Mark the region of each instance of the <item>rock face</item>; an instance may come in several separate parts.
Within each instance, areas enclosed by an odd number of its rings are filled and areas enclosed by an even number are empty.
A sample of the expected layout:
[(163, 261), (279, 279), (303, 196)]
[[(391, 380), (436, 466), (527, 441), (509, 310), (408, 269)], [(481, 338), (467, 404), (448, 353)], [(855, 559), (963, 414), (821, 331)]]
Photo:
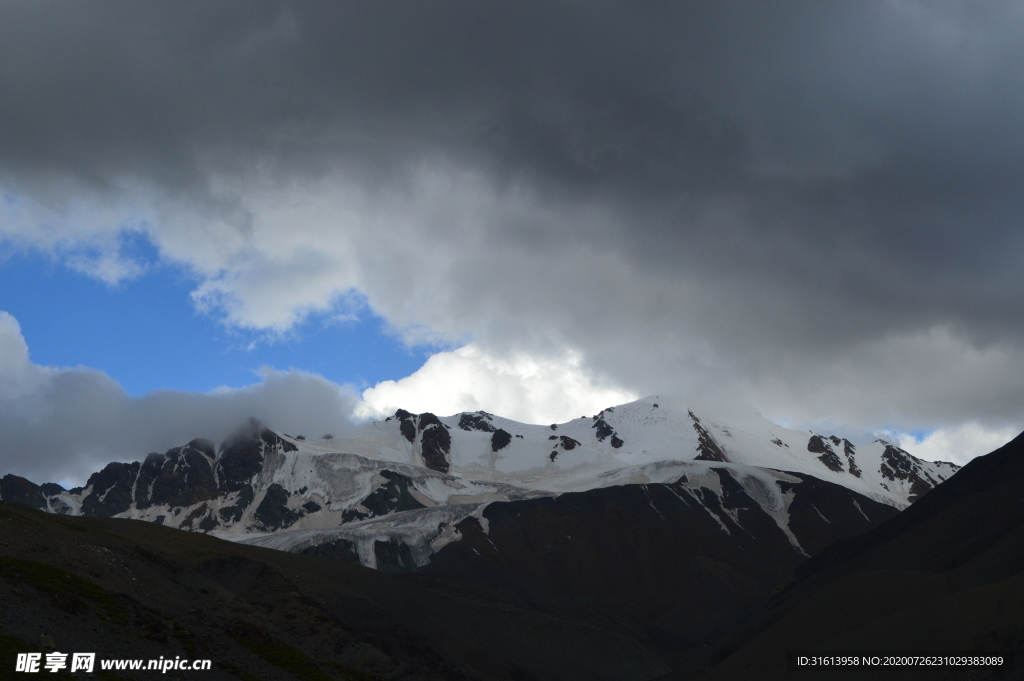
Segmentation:
[(387, 419), (389, 421), (393, 418), (398, 419), (400, 431), (403, 437), (411, 443), (415, 442), (416, 432), (416, 417), (409, 412), (399, 409), (394, 416)]
[(290, 493), (279, 484), (275, 483), (269, 486), (262, 500), (255, 513), (255, 519), (262, 528), (271, 531), (289, 527), (301, 517), (297, 512), (288, 508), (287, 504)]
[[(0, 479), (0, 499), (8, 503), (19, 506), (39, 510), (47, 510), (47, 500), (40, 486), (22, 477), (9, 474)], [(59, 490), (63, 490), (58, 486), (54, 485)]]
[(697, 447), (699, 454), (695, 458), (698, 460), (727, 462), (728, 460), (724, 452), (707, 429), (701, 423), (699, 418), (690, 410), (689, 415), (692, 420), (694, 429), (698, 436), (698, 442)]
[(605, 419), (605, 415), (614, 413), (615, 409), (612, 406), (603, 410), (597, 415), (593, 417), (593, 426), (598, 442), (604, 442), (608, 437), (612, 447), (618, 449), (622, 447), (625, 443), (619, 436), (615, 430)]
[(491, 436), (491, 448), (492, 452), (496, 452), (508, 446), (511, 442), (512, 438), (511, 434), (503, 429), (496, 429)]
[(472, 431), (493, 432), (497, 429), (490, 423), (492, 420), (492, 416), (485, 412), (480, 411), (475, 413), (464, 413), (459, 416), (458, 427), (465, 431)]
[(428, 412), (420, 415), (418, 425), (423, 462), (426, 467), (442, 473), (448, 473), (450, 465), (448, 457), (451, 445), (451, 436), (448, 431), (449, 427), (441, 422), (435, 415)]
[(883, 443), (885, 447), (883, 454), (883, 462), (881, 468), (882, 475), (887, 479), (894, 482), (900, 480), (910, 484), (910, 490), (909, 501), (915, 501), (937, 484), (936, 480), (929, 474), (925, 467), (921, 465), (923, 462), (905, 451), (888, 443)]
[(831, 470), (841, 473), (844, 469), (841, 461), (830, 445), (825, 443), (824, 439), (820, 435), (815, 435), (810, 438), (807, 448), (809, 452), (821, 455), (817, 458)]
[(128, 464), (116, 462), (108, 464), (105, 468), (91, 476), (87, 482), (87, 488), (93, 491), (82, 500), (82, 510), (85, 515), (111, 517), (127, 511), (133, 504), (133, 491), (141, 466), (138, 462)]
[(362, 501), (362, 506), (369, 511), (370, 516), (378, 516), (425, 507), (423, 503), (413, 496), (414, 485), (412, 480), (408, 477), (396, 472), (385, 469), (380, 472), (381, 480), (373, 492)]
[(222, 444), (222, 452), (216, 462), (215, 469), (219, 492), (238, 492), (258, 473), (262, 470), (265, 454), (268, 450), (297, 451), (297, 447), (294, 443), (286, 441), (253, 418), (246, 427), (241, 429)]
[(135, 500), (138, 508), (146, 508), (152, 505), (189, 506), (214, 498), (219, 490), (212, 465), (215, 458), (214, 444), (205, 440), (193, 440), (188, 445), (170, 450), (164, 454), (150, 454), (142, 464), (135, 490)]
[[(420, 446), (421, 459), (425, 467), (446, 474), (450, 469), (449, 454), (451, 443), (450, 426), (441, 422), (436, 415), (428, 412), (418, 415), (399, 409), (393, 416), (386, 419), (387, 423), (394, 419), (398, 421), (401, 435), (411, 444), (415, 444), (418, 439)], [(494, 432), (495, 428), (489, 424), (490, 415), (482, 411), (475, 414), (461, 414), (458, 425), (462, 430), (473, 431)], [(501, 441), (501, 436), (496, 440), (495, 442)]]
[[(124, 463), (114, 462), (90, 476), (84, 489), (68, 491), (51, 483), (36, 489), (36, 498), (31, 502), (33, 507), (61, 513), (106, 517), (123, 516), (138, 517), (193, 530), (208, 532), (223, 525), (238, 522), (256, 498), (256, 491), (251, 483), (264, 471), (267, 453), (281, 454), (298, 451), (296, 445), (272, 432), (257, 421), (252, 420), (222, 443), (219, 453), (213, 442), (197, 439), (161, 454), (150, 453), (143, 462)], [(264, 496), (257, 522), (261, 529), (286, 527), (294, 521), (293, 512), (280, 510), (275, 502), (281, 492), (272, 485), (262, 490)], [(10, 489), (0, 488), (0, 494), (5, 501), (20, 499), (28, 488), (7, 485)]]

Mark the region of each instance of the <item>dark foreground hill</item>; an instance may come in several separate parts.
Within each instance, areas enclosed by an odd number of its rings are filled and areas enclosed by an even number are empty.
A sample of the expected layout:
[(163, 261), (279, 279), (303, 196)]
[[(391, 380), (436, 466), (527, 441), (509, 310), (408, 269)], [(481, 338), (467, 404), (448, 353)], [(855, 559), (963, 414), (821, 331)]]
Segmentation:
[[(341, 560), (337, 544), (317, 544), (305, 555), (272, 550), (135, 520), (62, 516), (0, 503), (0, 588), (5, 590), (0, 617), (7, 652), (0, 671), (13, 669), (13, 655), (48, 634), (61, 652), (97, 652), (101, 658), (209, 657), (218, 667), (203, 678), (279, 679), (572, 680), (647, 681), (670, 671), (718, 636), (716, 632), (760, 602), (807, 557), (839, 538), (857, 534), (896, 514), (896, 510), (837, 485), (794, 474), (758, 473), (781, 488), (773, 506), (773, 489), (739, 468), (724, 466), (707, 470), (705, 481), (683, 477), (672, 485), (624, 485), (534, 500), (491, 504), (480, 517), (458, 523), (461, 539), (445, 546), (426, 569), (394, 574)], [(783, 515), (782, 495), (790, 501)]]
[[(213, 671), (170, 673), (159, 678), (181, 678), (308, 681), (388, 679), (447, 681), (482, 679), (521, 681), (532, 679), (650, 679), (670, 669), (664, 658), (612, 626), (503, 602), (439, 577), (383, 574), (359, 565), (242, 545), (139, 521), (59, 516), (0, 504), (0, 678), (68, 678), (67, 674), (15, 674), (15, 653), (32, 651), (45, 633), (60, 652), (96, 652), (99, 658), (207, 658), (214, 661)], [(124, 678), (156, 678), (158, 672), (117, 672)]]
[[(897, 510), (838, 485), (798, 474), (762, 473), (765, 484), (738, 468), (712, 467), (704, 480), (683, 477), (671, 484), (622, 485), (561, 496), (490, 504), (479, 517), (466, 518), (455, 527), (462, 539), (443, 547), (422, 570), (485, 586), (490, 592), (511, 591), (528, 601), (579, 613), (606, 614), (638, 631), (659, 631), (672, 637), (672, 654), (685, 654), (702, 648), (766, 598), (810, 556), (841, 538), (857, 535), (898, 514)], [(790, 501), (785, 516), (781, 511), (783, 494)], [(772, 494), (779, 491), (773, 510)]]
[[(1000, 449), (973, 461), (901, 514), (866, 534), (834, 544), (802, 565), (794, 582), (755, 614), (743, 628), (701, 663), (670, 674), (669, 679), (770, 679), (795, 678), (862, 679), (949, 679), (1024, 678), (1024, 433)], [(841, 651), (1015, 651), (1016, 667), (999, 675), (978, 670), (830, 670), (826, 676), (815, 676), (815, 672), (786, 671), (786, 652), (798, 650)]]

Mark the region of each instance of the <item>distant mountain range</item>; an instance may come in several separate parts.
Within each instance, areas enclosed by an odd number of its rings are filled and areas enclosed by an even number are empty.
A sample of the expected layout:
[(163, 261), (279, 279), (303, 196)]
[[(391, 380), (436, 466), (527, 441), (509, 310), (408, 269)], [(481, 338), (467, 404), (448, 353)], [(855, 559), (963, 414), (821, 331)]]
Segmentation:
[[(276, 433), (253, 421), (218, 446), (200, 440), (135, 463), (111, 463), (74, 491), (5, 475), (0, 485), (4, 502), (69, 516), (105, 516), (61, 519), (129, 538), (117, 559), (141, 579), (154, 569), (217, 583), (260, 611), (259, 630), (290, 642), (304, 620), (258, 604), (290, 589), (345, 627), (388, 621), (370, 644), (378, 651), (405, 639), (386, 664), (359, 666), (350, 648), (304, 648), (312, 663), (374, 672), (330, 678), (603, 679), (679, 679), (787, 678), (786, 650), (908, 649), (1015, 650), (1023, 647), (1024, 569), (1024, 436), (965, 467), (922, 461), (883, 440), (857, 447), (841, 438), (783, 428), (754, 416), (728, 418), (653, 396), (562, 424), (526, 425), (481, 412), (444, 417), (404, 412), (334, 438), (316, 440)], [(9, 528), (25, 527), (25, 542), (0, 548), (43, 561), (58, 559), (30, 542), (34, 532), (66, 532), (20, 516)], [(156, 548), (177, 535), (171, 527), (233, 540), (169, 553)], [(337, 607), (328, 565), (370, 600)], [(921, 673), (901, 671), (899, 678), (969, 678)], [(877, 671), (842, 678), (891, 678)], [(240, 653), (232, 664), (256, 670)], [(245, 639), (229, 635), (224, 650)], [(445, 615), (425, 618), (423, 606)]]
[(315, 440), (273, 432), (254, 420), (218, 446), (202, 439), (134, 463), (112, 463), (90, 477), (86, 487), (68, 490), (7, 475), (0, 483), (0, 499), (60, 514), (131, 518), (287, 550), (303, 550), (326, 543), (346, 545), (365, 566), (410, 569), (425, 566), (436, 551), (461, 537), (455, 526), (472, 516), (481, 521), (488, 506), (620, 486), (661, 485), (679, 503), (700, 505), (725, 535), (744, 531), (735, 513), (729, 512), (724, 490), (735, 484), (752, 500), (751, 512), (765, 516), (801, 557), (811, 552), (790, 517), (794, 501), (809, 480), (833, 483), (856, 493), (849, 501), (867, 522), (872, 522), (860, 496), (900, 510), (955, 472), (955, 464), (923, 461), (882, 440), (858, 448), (843, 438), (785, 429), (754, 415), (727, 420), (654, 396), (562, 424), (528, 425), (482, 412), (440, 417), (397, 410), (396, 415), (333, 438)]
[(85, 488), (67, 490), (7, 476), (0, 483), (0, 495), (8, 502), (61, 514), (138, 519), (269, 548), (357, 562), (384, 571), (468, 576), (536, 601), (597, 604), (622, 616), (668, 628), (690, 644), (702, 641), (764, 597), (803, 560), (835, 541), (872, 528), (955, 472), (956, 465), (922, 461), (883, 440), (860, 447), (838, 437), (788, 430), (754, 415), (725, 419), (652, 396), (562, 424), (527, 425), (482, 412), (441, 417), (398, 410), (394, 416), (335, 437), (314, 440), (272, 431), (254, 420), (218, 446), (202, 439), (134, 463), (112, 463), (90, 477)]

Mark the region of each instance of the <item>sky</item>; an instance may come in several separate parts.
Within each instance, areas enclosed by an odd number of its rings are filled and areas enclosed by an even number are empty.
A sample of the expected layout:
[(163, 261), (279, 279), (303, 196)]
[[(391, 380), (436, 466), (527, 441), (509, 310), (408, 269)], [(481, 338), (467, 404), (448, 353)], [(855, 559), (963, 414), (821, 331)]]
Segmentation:
[(133, 460), (201, 436), (217, 440), (252, 415), (285, 432), (319, 434), (347, 429), (400, 408), (444, 414), (479, 408), (523, 421), (558, 422), (649, 394), (750, 405), (774, 421), (865, 437), (882, 434), (924, 458), (967, 462), (1024, 430), (1024, 197), (1024, 7), (1012, 1), (880, 0), (835, 3), (538, 1), (135, 3), (9, 0), (0, 14), (0, 467), (36, 480), (81, 477), (108, 460)]

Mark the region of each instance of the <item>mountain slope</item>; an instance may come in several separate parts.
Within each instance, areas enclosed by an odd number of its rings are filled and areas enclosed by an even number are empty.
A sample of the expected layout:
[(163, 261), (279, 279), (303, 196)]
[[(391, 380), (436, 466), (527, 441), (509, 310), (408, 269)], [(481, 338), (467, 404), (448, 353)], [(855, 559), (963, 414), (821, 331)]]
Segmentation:
[(453, 577), (489, 592), (508, 593), (535, 605), (585, 616), (608, 617), (639, 632), (656, 630), (672, 637), (679, 652), (703, 645), (720, 629), (766, 598), (808, 556), (841, 538), (868, 530), (899, 511), (843, 487), (807, 476), (718, 462), (653, 463), (643, 467), (649, 478), (664, 479), (665, 483), (635, 482), (540, 498), (475, 505), (467, 513), (454, 506), (410, 511), (348, 524), (336, 529), (288, 531), (240, 540), (246, 543), (300, 553), (362, 562), (389, 572), (418, 570), (427, 574)]
[[(966, 465), (959, 473), (901, 514), (860, 536), (836, 543), (801, 566), (798, 579), (759, 613), (712, 658), (719, 660), (703, 679), (729, 679), (752, 675), (761, 678), (789, 678), (778, 650), (1011, 650), (1024, 655), (1024, 483), (1024, 433), (1005, 446)], [(960, 678), (955, 671), (902, 671), (898, 678)], [(876, 675), (852, 672), (834, 678), (888, 678), (876, 670)], [(999, 678), (1020, 678), (1024, 671), (1019, 667), (1014, 675)], [(672, 678), (690, 678), (691, 669)], [(972, 678), (989, 678), (974, 670)]]
[[(13, 674), (15, 653), (36, 651), (41, 634), (50, 636), (60, 652), (96, 651), (99, 659), (212, 658), (215, 668), (194, 675), (208, 680), (317, 681), (537, 681), (574, 680), (643, 681), (669, 670), (659, 654), (607, 622), (586, 620), (471, 591), (454, 581), (410, 575), (392, 576), (352, 564), (262, 549), (147, 523), (121, 519), (62, 517), (0, 503), (0, 590), (0, 678)], [(154, 671), (118, 672), (117, 678), (153, 679)], [(192, 678), (171, 672), (165, 678)]]
[(485, 581), (495, 588), (514, 588), (549, 602), (592, 603), (635, 620), (656, 624), (679, 636), (683, 645), (696, 647), (712, 639), (715, 631), (759, 603), (808, 556), (841, 538), (863, 532), (897, 513), (892, 507), (875, 502), (842, 487), (795, 474), (767, 473), (741, 466), (710, 465), (704, 470), (691, 471), (675, 483), (619, 486), (532, 500), (491, 504), (478, 516), (461, 521), (455, 528), (463, 538), (440, 549), (425, 571)]

